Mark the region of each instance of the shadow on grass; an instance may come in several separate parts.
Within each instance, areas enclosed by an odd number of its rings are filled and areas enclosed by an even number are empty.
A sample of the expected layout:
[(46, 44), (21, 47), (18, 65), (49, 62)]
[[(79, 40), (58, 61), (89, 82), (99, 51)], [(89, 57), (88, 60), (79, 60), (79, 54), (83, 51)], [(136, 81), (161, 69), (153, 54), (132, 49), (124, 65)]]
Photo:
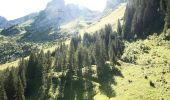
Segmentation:
[(62, 79), (60, 85), (61, 85), (60, 95), (57, 99), (58, 100), (93, 100), (93, 98), (95, 95), (96, 94), (94, 89), (95, 85), (92, 83), (95, 82), (100, 84), (99, 88), (102, 94), (103, 94), (110, 98), (110, 97), (114, 97), (116, 96), (116, 92), (113, 90), (112, 85), (116, 85), (116, 82), (114, 76), (118, 76), (123, 77), (123, 76), (120, 70), (117, 68), (116, 67), (110, 68), (110, 65), (106, 65), (104, 70), (103, 70), (101, 74), (98, 75), (98, 78), (95, 78), (90, 75), (84, 76), (85, 77), (80, 77), (74, 76), (76, 77), (70, 77)]
[(92, 82), (85, 80), (78, 78), (80, 79), (76, 79), (68, 80), (65, 85), (64, 90), (64, 94), (63, 98), (58, 99), (60, 100), (93, 100), (94, 94), (95, 94), (93, 90), (93, 86)]
[(106, 64), (108, 65), (105, 65), (105, 69), (102, 74), (102, 75), (99, 76), (99, 80), (98, 81), (100, 84), (100, 91), (104, 94), (110, 98), (111, 97), (115, 97), (116, 96), (116, 92), (112, 89), (112, 85), (116, 85), (117, 84), (115, 80), (114, 76), (119, 76), (123, 78), (124, 77), (120, 70), (118, 68), (114, 67), (110, 68), (110, 65)]

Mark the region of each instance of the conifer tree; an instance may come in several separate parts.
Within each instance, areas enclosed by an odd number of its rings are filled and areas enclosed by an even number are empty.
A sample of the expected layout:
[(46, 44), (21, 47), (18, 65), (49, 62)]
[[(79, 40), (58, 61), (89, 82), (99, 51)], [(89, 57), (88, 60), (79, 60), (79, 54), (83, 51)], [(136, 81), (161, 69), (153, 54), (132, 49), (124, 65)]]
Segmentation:
[(75, 57), (74, 59), (75, 55), (75, 49), (74, 45), (73, 40), (71, 40), (69, 54), (69, 68), (68, 68), (70, 72), (71, 76), (74, 69), (73, 68), (75, 64)]
[(35, 53), (31, 53), (30, 57), (28, 61), (28, 65), (26, 69), (26, 78), (27, 82), (26, 82), (27, 84), (25, 92), (25, 96), (31, 96), (35, 97), (35, 96), (37, 93), (39, 89), (42, 84), (42, 66), (38, 66), (40, 65), (38, 61), (37, 54)]
[(16, 98), (17, 86), (14, 74), (14, 69), (12, 69), (9, 73), (9, 75), (5, 81), (5, 84), (4, 82), (6, 94), (8, 98), (8, 100), (15, 100)]
[[(0, 100), (7, 100), (7, 98), (6, 91), (5, 91), (3, 82), (0, 82)], [(2, 80), (2, 79), (1, 78), (1, 80)]]
[(102, 48), (102, 40), (99, 38), (97, 38), (97, 40), (95, 44), (95, 55), (97, 68), (97, 72), (98, 78), (102, 78), (101, 77), (103, 74), (105, 63), (105, 59), (103, 49), (105, 48)]
[(122, 38), (122, 27), (119, 19), (118, 18), (117, 28), (117, 32), (120, 38)]
[[(104, 37), (105, 44), (102, 46), (104, 46), (106, 51), (105, 50), (106, 54), (106, 59), (108, 60), (109, 59), (108, 54), (108, 49), (109, 41), (110, 37), (109, 39), (110, 34), (112, 34), (112, 26), (109, 24), (105, 26), (105, 30)], [(101, 32), (101, 34), (102, 34), (102, 33)]]
[(77, 60), (78, 72), (77, 72), (79, 77), (83, 76), (82, 75), (82, 71), (83, 63), (83, 51), (82, 53), (83, 49), (82, 47), (79, 47), (77, 54)]
[(110, 43), (109, 52), (109, 58), (111, 62), (115, 63), (116, 59), (116, 57), (114, 47), (114, 43), (112, 42)]
[(24, 91), (24, 90), (20, 77), (18, 78), (17, 87), (16, 100), (25, 100)]
[(27, 65), (25, 60), (23, 59), (25, 58), (22, 58), (19, 63), (19, 68), (18, 66), (19, 71), (18, 69), (18, 74), (21, 79), (22, 84), (25, 89), (26, 87), (26, 78), (25, 73), (26, 75), (26, 69)]
[(165, 17), (166, 23), (166, 27), (165, 25), (166, 29), (170, 28), (170, 1), (168, 0), (167, 0), (167, 4), (168, 2), (167, 6), (166, 19)]
[(46, 68), (48, 74), (51, 70), (51, 65), (52, 63), (51, 54), (49, 50), (46, 55), (46, 61), (47, 59), (46, 64)]

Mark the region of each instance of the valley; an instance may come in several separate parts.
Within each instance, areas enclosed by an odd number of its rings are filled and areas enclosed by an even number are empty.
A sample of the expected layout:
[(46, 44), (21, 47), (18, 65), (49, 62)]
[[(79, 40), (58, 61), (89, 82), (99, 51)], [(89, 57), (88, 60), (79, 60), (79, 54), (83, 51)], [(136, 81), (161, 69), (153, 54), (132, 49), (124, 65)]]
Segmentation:
[(0, 17), (0, 82), (0, 100), (160, 100), (169, 100), (170, 96), (170, 19), (170, 2), (167, 0), (142, 0), (108, 0), (105, 8), (103, 12), (91, 11), (90, 9), (73, 4), (65, 4), (64, 0), (53, 0), (47, 4), (46, 8), (38, 13), (34, 13), (8, 22), (4, 17)]

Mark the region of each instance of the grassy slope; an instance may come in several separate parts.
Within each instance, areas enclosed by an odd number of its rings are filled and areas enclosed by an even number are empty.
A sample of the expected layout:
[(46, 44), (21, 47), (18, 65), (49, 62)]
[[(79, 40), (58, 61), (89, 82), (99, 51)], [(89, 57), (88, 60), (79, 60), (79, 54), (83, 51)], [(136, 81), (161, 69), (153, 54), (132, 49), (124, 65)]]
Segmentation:
[[(170, 96), (170, 41), (167, 41), (163, 40), (163, 36), (157, 36), (153, 35), (148, 39), (144, 40), (140, 40), (132, 43), (127, 43), (125, 51), (123, 57), (122, 55), (122, 59), (129, 58), (133, 58), (135, 55), (134, 63), (128, 63), (120, 61), (121, 65), (122, 66), (117, 66), (121, 71), (124, 77), (124, 78), (119, 77), (117, 76), (115, 77), (116, 85), (112, 85), (113, 90), (116, 92), (116, 97), (114, 97), (110, 98), (110, 100), (156, 100), (164, 98), (164, 100), (169, 100)], [(109, 100), (109, 99), (108, 97), (104, 95), (99, 93), (95, 97), (96, 100)], [(151, 86), (150, 87), (150, 82), (151, 80), (153, 84), (154, 82), (155, 88)], [(143, 47), (151, 48), (146, 52), (145, 49)]]

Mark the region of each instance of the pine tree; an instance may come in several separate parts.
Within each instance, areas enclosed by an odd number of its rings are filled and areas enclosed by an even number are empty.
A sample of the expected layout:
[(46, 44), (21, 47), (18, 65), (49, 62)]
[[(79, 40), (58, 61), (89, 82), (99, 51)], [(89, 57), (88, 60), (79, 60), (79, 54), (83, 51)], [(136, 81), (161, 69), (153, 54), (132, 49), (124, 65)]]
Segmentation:
[(101, 77), (103, 74), (105, 63), (105, 58), (103, 50), (105, 48), (101, 48), (103, 47), (102, 44), (103, 43), (101, 39), (99, 38), (97, 38), (97, 40), (95, 44), (95, 55), (97, 68), (97, 72), (98, 78), (102, 78)]
[(82, 75), (83, 61), (83, 51), (82, 53), (83, 49), (82, 47), (79, 47), (77, 54), (77, 60), (78, 72), (77, 72), (79, 77), (83, 76)]
[(166, 19), (165, 18), (166, 24), (165, 25), (167, 26), (165, 26), (167, 30), (169, 27), (170, 29), (170, 1), (168, 0), (167, 0), (167, 4), (168, 2), (167, 6)]
[(73, 41), (73, 39), (70, 44), (69, 57), (69, 68), (68, 68), (70, 72), (71, 76), (73, 73), (74, 68), (73, 70), (73, 68), (75, 64), (75, 57), (74, 59), (75, 55), (75, 49)]
[(122, 29), (121, 24), (119, 19), (118, 18), (117, 28), (117, 32), (120, 38), (122, 38)]
[[(6, 91), (5, 91), (3, 82), (0, 82), (0, 100), (7, 100), (7, 98)], [(2, 80), (2, 79), (1, 78), (1, 80)]]
[(16, 98), (17, 86), (14, 74), (14, 71), (16, 70), (12, 69), (9, 73), (9, 75), (5, 81), (4, 86), (5, 84), (5, 88), (6, 94), (8, 98), (8, 100), (15, 100)]
[(111, 42), (109, 48), (109, 58), (111, 62), (115, 63), (116, 61), (116, 57), (114, 48), (114, 44), (115, 43)]
[(51, 70), (51, 65), (52, 63), (51, 54), (49, 50), (46, 55), (46, 61), (47, 59), (46, 64), (46, 68), (48, 74)]
[(30, 57), (28, 61), (28, 65), (26, 69), (26, 77), (27, 83), (26, 81), (27, 86), (25, 92), (25, 96), (31, 96), (35, 97), (35, 96), (39, 89), (42, 84), (42, 66), (38, 66), (40, 65), (38, 61), (37, 54), (35, 53), (31, 53)]
[(26, 66), (27, 68), (26, 61), (25, 62), (24, 58), (22, 58), (19, 63), (19, 65), (18, 70), (19, 68), (18, 74), (21, 79), (22, 84), (25, 89), (26, 87), (26, 78), (25, 73), (26, 75), (25, 71), (26, 73)]
[(24, 91), (24, 90), (20, 77), (18, 78), (17, 87), (16, 100), (25, 100)]
[[(104, 41), (105, 41), (105, 44), (103, 46), (105, 47), (105, 51), (106, 51), (106, 58), (107, 60), (109, 59), (109, 56), (108, 56), (108, 45), (109, 45), (109, 40), (110, 39), (109, 36), (110, 36), (110, 34), (112, 34), (112, 26), (109, 24), (105, 26), (105, 32), (104, 32)], [(103, 33), (100, 33), (103, 34)], [(101, 32), (103, 32), (101, 31)]]

